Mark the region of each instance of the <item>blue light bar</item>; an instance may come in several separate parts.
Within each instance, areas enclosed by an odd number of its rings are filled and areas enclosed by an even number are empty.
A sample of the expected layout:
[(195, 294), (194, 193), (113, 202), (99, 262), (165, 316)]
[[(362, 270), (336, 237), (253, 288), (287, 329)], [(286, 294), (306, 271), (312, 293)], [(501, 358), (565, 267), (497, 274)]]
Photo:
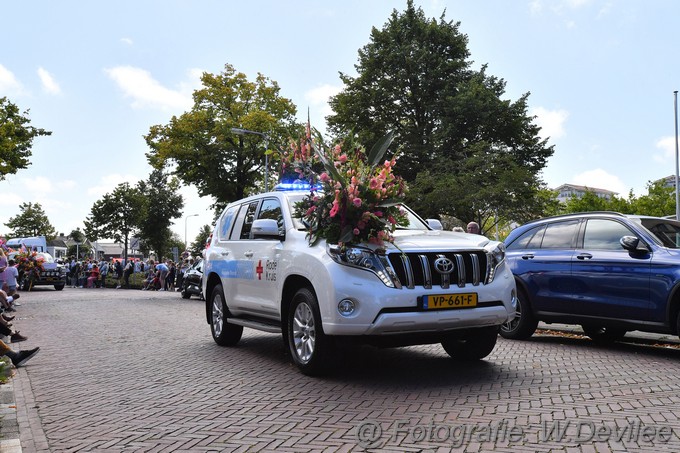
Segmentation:
[(302, 191), (321, 190), (322, 186), (319, 182), (313, 186), (304, 180), (297, 179), (292, 182), (286, 182), (278, 183), (273, 190), (278, 191)]

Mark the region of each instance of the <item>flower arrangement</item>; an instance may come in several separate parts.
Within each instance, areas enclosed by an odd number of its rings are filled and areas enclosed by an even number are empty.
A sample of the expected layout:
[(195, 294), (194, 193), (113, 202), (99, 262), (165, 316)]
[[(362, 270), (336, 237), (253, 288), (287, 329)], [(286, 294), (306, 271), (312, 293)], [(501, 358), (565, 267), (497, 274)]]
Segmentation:
[(25, 251), (16, 254), (14, 258), (18, 270), (21, 277), (19, 278), (28, 279), (28, 287), (30, 291), (34, 279), (39, 279), (40, 273), (44, 271), (44, 258), (36, 252)]
[(408, 219), (400, 206), (407, 191), (405, 181), (393, 173), (396, 157), (383, 161), (383, 157), (393, 139), (393, 132), (384, 136), (368, 153), (363, 146), (352, 147), (346, 152), (340, 144), (330, 148), (317, 147), (309, 137), (282, 157), (284, 171), (293, 171), (299, 178), (307, 181), (312, 187), (311, 193), (296, 205), (296, 213), (309, 227), (308, 236), (311, 245), (324, 238), (328, 243), (342, 245), (353, 243), (367, 243), (382, 246), (386, 243), (395, 240), (392, 234), (398, 225), (408, 225)]

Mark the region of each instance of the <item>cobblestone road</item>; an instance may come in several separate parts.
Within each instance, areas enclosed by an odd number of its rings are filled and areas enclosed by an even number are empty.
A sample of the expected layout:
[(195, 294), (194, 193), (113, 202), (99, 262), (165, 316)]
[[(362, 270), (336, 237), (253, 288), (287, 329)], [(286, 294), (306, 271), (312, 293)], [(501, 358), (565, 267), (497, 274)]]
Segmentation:
[(646, 451), (680, 451), (680, 350), (635, 344), (595, 347), (588, 339), (538, 335), (528, 342), (501, 340), (491, 356), (479, 363), (463, 365), (450, 360), (439, 345), (383, 350), (366, 347), (354, 349), (344, 356), (341, 368), (328, 378), (312, 378), (301, 375), (286, 357), (280, 336), (247, 330), (238, 348), (222, 348), (213, 343), (204, 316), (202, 300), (184, 300), (176, 293), (66, 288), (62, 293), (47, 288), (23, 294), (15, 325), (31, 339), (14, 347), (41, 346), (41, 352), (13, 378), (23, 452), (108, 452), (329, 451), (563, 451), (567, 452)]

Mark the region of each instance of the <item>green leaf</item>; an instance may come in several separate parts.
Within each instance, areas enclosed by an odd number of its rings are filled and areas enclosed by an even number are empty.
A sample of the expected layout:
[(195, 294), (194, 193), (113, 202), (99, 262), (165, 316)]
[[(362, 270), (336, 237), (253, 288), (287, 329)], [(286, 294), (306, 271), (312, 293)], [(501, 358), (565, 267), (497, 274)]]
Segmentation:
[(371, 167), (376, 166), (382, 159), (385, 153), (391, 144), (394, 138), (394, 131), (391, 131), (384, 136), (376, 142), (369, 153), (368, 158), (368, 162)]
[(343, 229), (339, 239), (338, 241), (342, 243), (347, 243), (351, 242), (354, 237), (353, 229), (351, 225), (346, 225)]

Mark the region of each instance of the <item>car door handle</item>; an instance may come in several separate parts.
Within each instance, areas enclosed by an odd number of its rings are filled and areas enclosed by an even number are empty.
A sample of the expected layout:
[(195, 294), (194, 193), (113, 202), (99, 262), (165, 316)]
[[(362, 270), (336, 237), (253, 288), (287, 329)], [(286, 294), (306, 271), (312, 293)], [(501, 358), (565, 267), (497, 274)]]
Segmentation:
[(248, 251), (244, 252), (244, 254), (247, 258), (251, 258), (252, 257), (254, 252), (252, 251)]
[(582, 253), (578, 255), (577, 254), (577, 259), (582, 260), (588, 260), (592, 259), (592, 255), (588, 253)]
[(524, 254), (526, 255), (522, 255), (522, 259), (525, 260), (533, 259), (534, 258), (534, 254)]
[(228, 251), (224, 251), (226, 252), (221, 252), (221, 255), (224, 256), (228, 256), (230, 252)]

